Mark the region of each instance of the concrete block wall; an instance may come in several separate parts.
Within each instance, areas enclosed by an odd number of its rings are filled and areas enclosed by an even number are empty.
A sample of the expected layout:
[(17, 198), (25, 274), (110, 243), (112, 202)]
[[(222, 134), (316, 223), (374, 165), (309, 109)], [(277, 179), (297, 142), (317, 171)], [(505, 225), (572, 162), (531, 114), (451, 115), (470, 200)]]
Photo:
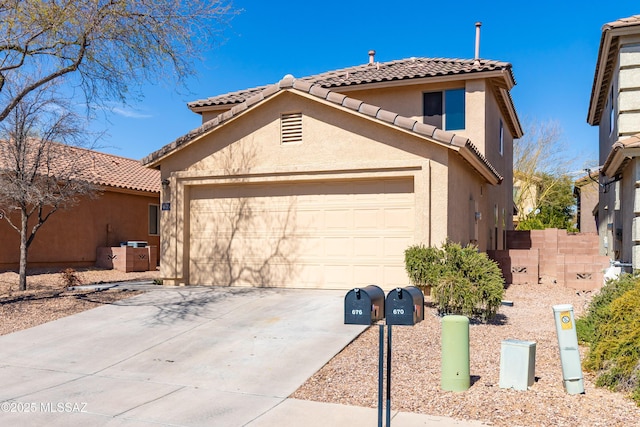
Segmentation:
[[(609, 266), (609, 258), (605, 256), (600, 256), (598, 248), (598, 237), (596, 233), (587, 233), (569, 234), (565, 230), (551, 229), (544, 230), (520, 231), (507, 231), (507, 251), (487, 251), (488, 255), (499, 264), (507, 282), (512, 284), (535, 283), (554, 283), (579, 290), (591, 290), (600, 288), (603, 283), (604, 270)], [(537, 275), (534, 282), (532, 275), (536, 268), (530, 264), (537, 261)], [(524, 266), (528, 274), (522, 273)]]
[(497, 262), (501, 269), (506, 282), (512, 284), (537, 284), (539, 277), (539, 258), (537, 249), (511, 249), (507, 250), (497, 250), (487, 251), (488, 256)]

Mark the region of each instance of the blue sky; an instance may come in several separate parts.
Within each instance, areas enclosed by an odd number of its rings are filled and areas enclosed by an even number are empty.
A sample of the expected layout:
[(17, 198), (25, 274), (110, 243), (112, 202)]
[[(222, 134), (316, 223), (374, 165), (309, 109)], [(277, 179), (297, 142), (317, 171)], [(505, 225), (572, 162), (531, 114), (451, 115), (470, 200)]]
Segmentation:
[(126, 157), (140, 159), (200, 125), (200, 116), (187, 109), (186, 102), (256, 86), (275, 83), (288, 73), (298, 77), (366, 63), (369, 49), (377, 50), (376, 60), (382, 62), (411, 57), (473, 58), (475, 45), (475, 21), (482, 21), (480, 57), (512, 63), (517, 84), (511, 92), (521, 121), (556, 121), (563, 131), (562, 139), (568, 148), (567, 156), (577, 159), (576, 168), (597, 165), (597, 129), (587, 124), (586, 119), (602, 25), (618, 19), (640, 13), (640, 4), (636, 1), (617, 1), (592, 3), (577, 1), (456, 1), (434, 2), (425, 1), (383, 2), (354, 0), (348, 1), (327, 0), (320, 2), (235, 0), (235, 7), (242, 10), (224, 31), (222, 43), (209, 52), (203, 52), (204, 61), (197, 65), (199, 76), (190, 80), (187, 87), (177, 90), (173, 84), (145, 85), (142, 89), (144, 99), (126, 106), (116, 104), (107, 119), (94, 123), (94, 129), (108, 132), (101, 143), (102, 151)]

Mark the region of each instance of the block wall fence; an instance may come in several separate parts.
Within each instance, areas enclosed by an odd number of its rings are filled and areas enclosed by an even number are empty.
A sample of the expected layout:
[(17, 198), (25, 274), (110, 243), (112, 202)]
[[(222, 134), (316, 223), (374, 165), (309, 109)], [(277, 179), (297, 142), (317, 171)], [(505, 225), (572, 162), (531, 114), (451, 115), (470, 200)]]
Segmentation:
[(487, 251), (488, 256), (499, 264), (507, 284), (554, 283), (578, 290), (591, 290), (598, 289), (603, 285), (604, 271), (610, 264), (609, 257), (599, 255), (599, 245), (597, 233), (568, 233), (564, 230), (552, 229), (544, 230), (518, 231), (507, 231), (506, 241), (507, 245), (507, 250)]

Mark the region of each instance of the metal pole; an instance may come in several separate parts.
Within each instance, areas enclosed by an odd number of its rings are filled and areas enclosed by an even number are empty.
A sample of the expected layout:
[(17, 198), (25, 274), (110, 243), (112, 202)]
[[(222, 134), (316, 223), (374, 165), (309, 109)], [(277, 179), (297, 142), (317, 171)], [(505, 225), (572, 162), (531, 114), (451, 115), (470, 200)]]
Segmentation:
[(390, 423), (391, 419), (390, 415), (391, 413), (391, 360), (392, 338), (392, 325), (388, 325), (387, 344), (387, 375), (386, 390), (387, 394), (386, 407), (386, 427), (390, 427)]
[(378, 427), (383, 427), (383, 419), (382, 415), (383, 411), (383, 374), (384, 352), (384, 326), (381, 322), (379, 325), (379, 360), (378, 393)]

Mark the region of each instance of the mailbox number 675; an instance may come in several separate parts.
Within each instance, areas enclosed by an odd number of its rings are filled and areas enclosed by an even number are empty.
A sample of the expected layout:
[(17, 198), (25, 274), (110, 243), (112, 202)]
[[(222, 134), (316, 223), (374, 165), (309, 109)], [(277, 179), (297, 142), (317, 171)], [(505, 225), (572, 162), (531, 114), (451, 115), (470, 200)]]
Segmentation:
[(393, 314), (396, 315), (403, 315), (405, 314), (405, 310), (400, 308), (396, 308), (398, 309), (393, 309)]
[(363, 315), (363, 310), (361, 309), (352, 309), (352, 315)]

